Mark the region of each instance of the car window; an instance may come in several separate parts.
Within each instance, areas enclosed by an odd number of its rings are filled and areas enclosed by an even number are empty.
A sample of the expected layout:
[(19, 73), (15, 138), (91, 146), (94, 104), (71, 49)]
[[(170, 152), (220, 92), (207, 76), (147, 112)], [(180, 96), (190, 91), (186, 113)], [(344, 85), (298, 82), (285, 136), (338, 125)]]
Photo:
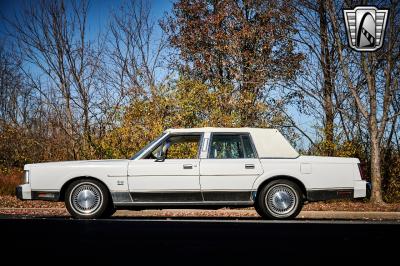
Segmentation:
[(143, 152), (159, 140), (163, 137), (164, 137), (165, 133), (163, 133), (163, 134), (149, 143), (139, 151), (133, 156), (132, 155), (131, 160), (133, 160), (140, 156)]
[(216, 134), (212, 136), (212, 140), (209, 158), (220, 159), (227, 159), (244, 158), (242, 143), (241, 139), (239, 135), (218, 135)]
[(242, 138), (245, 155), (245, 158), (256, 158), (255, 152), (252, 146), (251, 141), (249, 135), (242, 135), (241, 138)]
[(198, 153), (201, 136), (200, 134), (198, 135), (176, 135), (171, 136), (160, 145), (153, 150), (145, 159), (157, 159), (160, 155), (162, 151), (165, 153), (165, 159), (194, 159), (198, 158)]
[(213, 134), (212, 138), (210, 151), (209, 154), (209, 158), (216, 159), (228, 159), (249, 158), (256, 158), (255, 153), (248, 135), (219, 134)]

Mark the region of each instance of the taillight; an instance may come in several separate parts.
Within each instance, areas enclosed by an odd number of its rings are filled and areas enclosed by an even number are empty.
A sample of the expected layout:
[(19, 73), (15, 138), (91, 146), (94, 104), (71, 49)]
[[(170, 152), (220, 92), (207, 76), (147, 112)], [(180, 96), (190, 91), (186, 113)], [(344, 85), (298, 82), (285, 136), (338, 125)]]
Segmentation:
[(358, 163), (359, 172), (362, 180), (366, 180), (365, 172), (364, 171), (361, 163)]

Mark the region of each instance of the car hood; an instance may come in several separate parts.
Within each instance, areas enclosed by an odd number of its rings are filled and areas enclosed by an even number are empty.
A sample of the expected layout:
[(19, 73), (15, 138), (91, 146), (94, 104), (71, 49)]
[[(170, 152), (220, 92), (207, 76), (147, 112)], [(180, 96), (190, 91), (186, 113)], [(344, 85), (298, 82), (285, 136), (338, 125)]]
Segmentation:
[(28, 170), (32, 168), (38, 168), (59, 167), (74, 167), (91, 166), (95, 166), (120, 165), (120, 164), (124, 165), (128, 163), (130, 161), (127, 159), (111, 159), (107, 160), (85, 160), (69, 161), (51, 162), (39, 163), (31, 164), (27, 164), (24, 166), (24, 170)]

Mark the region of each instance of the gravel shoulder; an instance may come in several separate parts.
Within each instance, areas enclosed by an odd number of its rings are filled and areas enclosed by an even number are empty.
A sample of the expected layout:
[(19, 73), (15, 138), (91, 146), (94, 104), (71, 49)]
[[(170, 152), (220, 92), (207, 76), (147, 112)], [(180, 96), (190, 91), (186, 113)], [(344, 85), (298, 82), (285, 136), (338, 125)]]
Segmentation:
[[(360, 220), (400, 220), (400, 203), (377, 205), (362, 201), (328, 201), (324, 202), (316, 202), (305, 204), (303, 210), (297, 218), (304, 219), (337, 219)], [(180, 217), (218, 217), (259, 219), (259, 215), (251, 208), (235, 209), (223, 208), (218, 210), (198, 210), (194, 209), (172, 210), (168, 209), (162, 210), (127, 211), (123, 210), (117, 211), (113, 216), (120, 217), (169, 217), (173, 218)], [(70, 217), (63, 202), (34, 201), (22, 201), (10, 196), (0, 196), (0, 216), (30, 216), (47, 217), (51, 216), (60, 217)]]

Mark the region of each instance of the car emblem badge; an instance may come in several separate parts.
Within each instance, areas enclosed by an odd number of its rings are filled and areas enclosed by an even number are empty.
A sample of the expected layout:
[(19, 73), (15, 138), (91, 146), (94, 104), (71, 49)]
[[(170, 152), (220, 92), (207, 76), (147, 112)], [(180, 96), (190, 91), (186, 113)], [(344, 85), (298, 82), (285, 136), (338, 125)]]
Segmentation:
[(359, 6), (352, 9), (343, 9), (344, 15), (346, 28), (347, 32), (348, 40), (350, 47), (357, 51), (365, 52), (366, 51), (375, 51), (382, 47), (389, 9), (378, 9), (372, 6)]

